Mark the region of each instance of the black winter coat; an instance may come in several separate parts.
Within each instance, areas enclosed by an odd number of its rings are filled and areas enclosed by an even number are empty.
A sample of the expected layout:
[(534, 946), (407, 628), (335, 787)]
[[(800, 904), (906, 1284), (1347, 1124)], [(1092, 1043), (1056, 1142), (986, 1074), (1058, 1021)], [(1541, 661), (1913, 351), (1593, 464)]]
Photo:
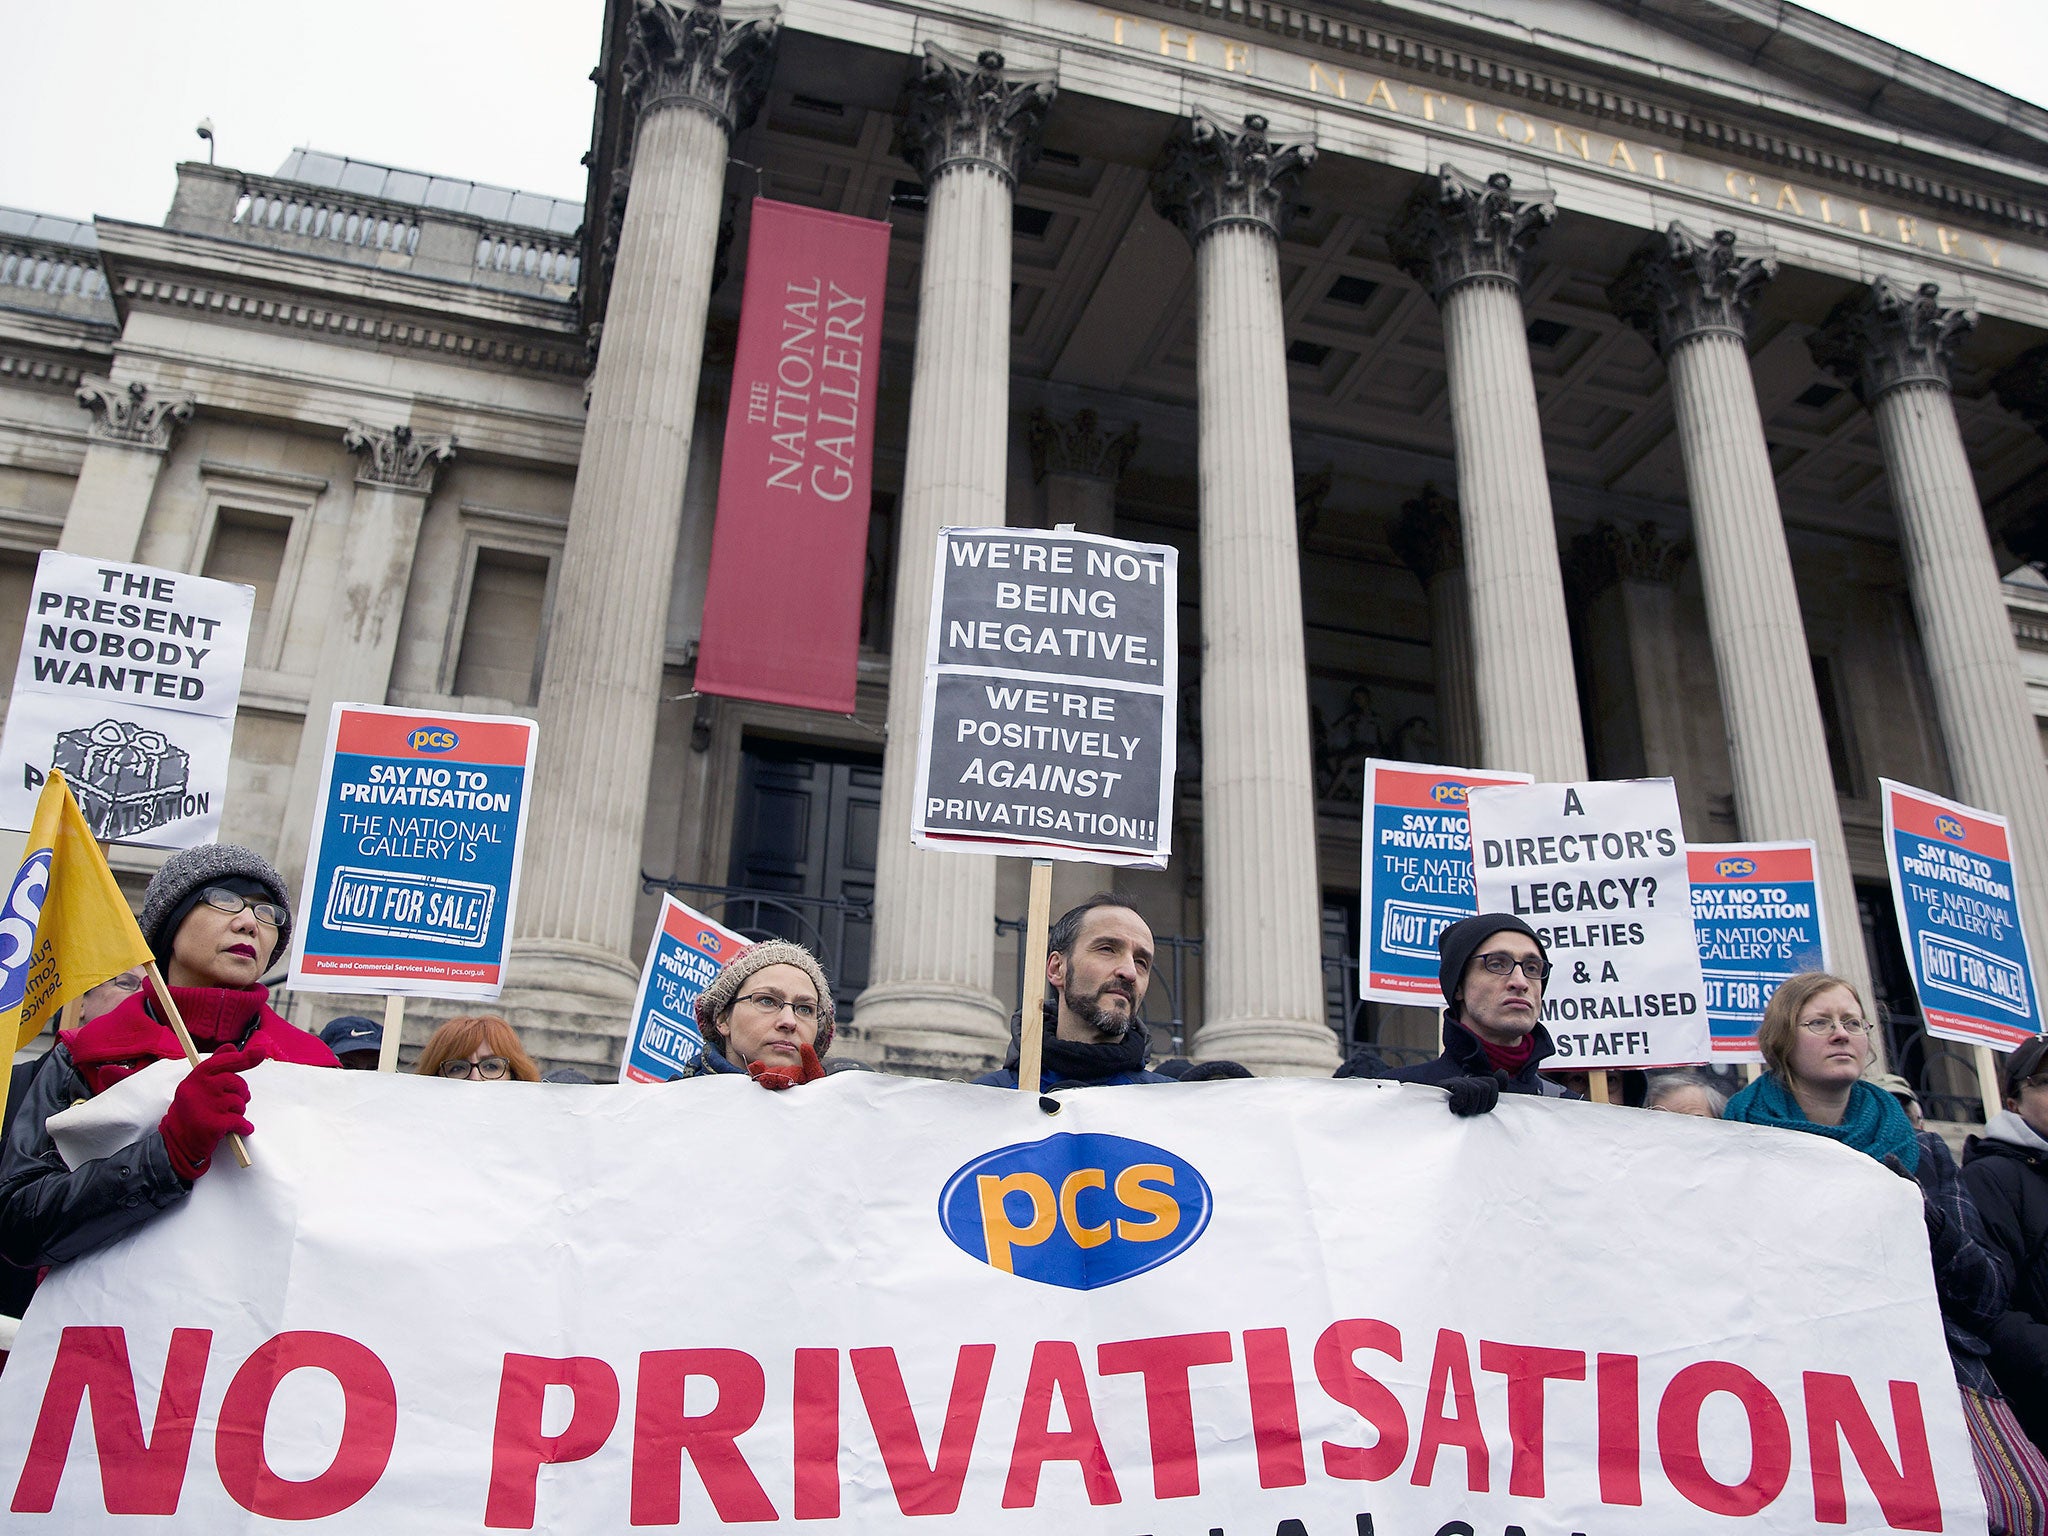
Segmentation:
[[(1439, 1086), (1453, 1078), (1474, 1076), (1491, 1077), (1495, 1070), (1478, 1036), (1446, 1014), (1443, 1023), (1443, 1053), (1435, 1059), (1412, 1066), (1389, 1068), (1370, 1054), (1370, 1047), (1362, 1047), (1335, 1075), (1372, 1077)], [(1555, 1051), (1554, 1041), (1545, 1027), (1538, 1023), (1533, 1030), (1534, 1049), (1528, 1062), (1507, 1080), (1502, 1092), (1574, 1099), (1584, 1097), (1539, 1075), (1539, 1068)]]
[(1988, 1244), (2004, 1257), (2013, 1275), (2007, 1309), (1987, 1332), (1992, 1372), (2022, 1425), (2037, 1445), (2048, 1446), (2048, 1154), (1997, 1136), (1992, 1134), (1968, 1139), (1961, 1177), (1977, 1208)]

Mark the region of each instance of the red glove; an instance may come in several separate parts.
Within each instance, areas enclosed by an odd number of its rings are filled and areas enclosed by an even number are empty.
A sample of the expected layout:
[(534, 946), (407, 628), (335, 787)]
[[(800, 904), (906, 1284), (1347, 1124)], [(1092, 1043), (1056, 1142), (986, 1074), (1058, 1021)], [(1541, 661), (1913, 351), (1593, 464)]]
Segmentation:
[(191, 1183), (207, 1170), (213, 1153), (221, 1139), (230, 1133), (253, 1135), (253, 1127), (244, 1115), (251, 1095), (240, 1073), (269, 1058), (261, 1047), (224, 1049), (201, 1061), (179, 1085), (159, 1127), (174, 1171), (184, 1180)]
[(760, 1085), (767, 1089), (779, 1091), (801, 1084), (822, 1079), (826, 1074), (812, 1046), (800, 1043), (800, 1064), (794, 1067), (755, 1061), (748, 1064), (748, 1074)]

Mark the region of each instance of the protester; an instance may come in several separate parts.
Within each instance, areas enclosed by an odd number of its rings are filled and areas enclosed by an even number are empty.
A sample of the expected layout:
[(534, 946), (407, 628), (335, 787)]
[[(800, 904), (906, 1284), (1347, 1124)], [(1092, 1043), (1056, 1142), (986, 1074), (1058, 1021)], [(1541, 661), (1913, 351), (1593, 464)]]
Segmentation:
[(1990, 1245), (2006, 1259), (2014, 1274), (2006, 1312), (1989, 1328), (1990, 1367), (2021, 1424), (2038, 1447), (2048, 1451), (2048, 1038), (2036, 1037), (2002, 1061), (2002, 1109), (1990, 1119), (1983, 1135), (1968, 1139), (1961, 1176), (1980, 1213)]
[(1716, 1119), (1723, 1117), (1728, 1097), (1711, 1079), (1696, 1071), (1682, 1069), (1660, 1072), (1648, 1077), (1643, 1108)]
[(283, 881), (269, 863), (247, 848), (210, 843), (168, 858), (146, 889), (140, 927), (203, 1059), (180, 1083), (158, 1127), (118, 1153), (67, 1169), (46, 1127), (51, 1116), (159, 1060), (183, 1060), (183, 1050), (148, 990), (138, 991), (92, 1022), (63, 1032), (36, 1074), (0, 1156), (0, 1257), (23, 1268), (66, 1262), (100, 1246), (183, 1199), (212, 1164), (219, 1142), (230, 1133), (253, 1135), (243, 1072), (267, 1058), (330, 1067), (339, 1065), (328, 1048), (272, 1011), (260, 979), (287, 943), (292, 923)]
[(1729, 1102), (1726, 1119), (1820, 1135), (1864, 1153), (1919, 1184), (1935, 1284), (1993, 1536), (2041, 1536), (2048, 1531), (2048, 1464), (2023, 1432), (1987, 1366), (1987, 1336), (2005, 1316), (2010, 1282), (2004, 1264), (1988, 1244), (1979, 1216), (1945, 1143), (1934, 1133), (1915, 1133), (1897, 1099), (1863, 1077), (1872, 1057), (1870, 1018), (1851, 984), (1827, 973), (1807, 971), (1784, 982), (1768, 1001), (1757, 1039), (1768, 1070)]
[(1908, 1080), (1900, 1074), (1872, 1074), (1870, 1081), (1880, 1088), (1890, 1093), (1899, 1101), (1916, 1133), (1925, 1129), (1922, 1108), (1917, 1094)]
[(376, 1071), (379, 1065), (383, 1035), (382, 1024), (368, 1017), (350, 1015), (335, 1018), (320, 1031), (319, 1037), (336, 1055), (345, 1070)]
[(80, 996), (79, 1024), (89, 1023), (109, 1012), (147, 985), (146, 975), (142, 967), (133, 967), (89, 989)]
[[(1039, 1027), (1042, 1033), (1041, 1087), (1045, 1090), (1174, 1081), (1144, 1066), (1150, 1039), (1139, 1013), (1149, 985), (1154, 952), (1153, 934), (1142, 916), (1114, 894), (1101, 891), (1063, 914), (1050, 930), (1046, 964), (1047, 994)], [(975, 1079), (981, 1085), (1017, 1088), (1023, 1025), (1021, 1012), (1013, 1017), (1011, 1046), (1003, 1068)]]
[(572, 1067), (560, 1067), (543, 1074), (541, 1081), (549, 1083), (572, 1085), (595, 1085), (595, 1079), (579, 1069)]
[(542, 1074), (508, 1021), (494, 1014), (451, 1018), (441, 1025), (430, 1038), (413, 1069), (416, 1075), (462, 1080), (539, 1082)]
[(756, 944), (730, 959), (696, 1000), (696, 1014), (704, 1048), (690, 1076), (745, 1072), (764, 1087), (779, 1090), (818, 1080), (827, 1074), (820, 1060), (829, 1050), (834, 1030), (834, 1004), (822, 967), (806, 947), (779, 938)]
[(1252, 1078), (1256, 1075), (1241, 1063), (1225, 1059), (1218, 1059), (1193, 1064), (1180, 1076), (1179, 1081), (1185, 1083)]

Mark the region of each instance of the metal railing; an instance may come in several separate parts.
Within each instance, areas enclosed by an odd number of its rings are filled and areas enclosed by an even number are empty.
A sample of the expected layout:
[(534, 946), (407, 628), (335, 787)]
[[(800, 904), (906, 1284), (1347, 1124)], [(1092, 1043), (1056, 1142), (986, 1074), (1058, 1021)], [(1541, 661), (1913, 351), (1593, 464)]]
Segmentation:
[[(748, 887), (700, 883), (654, 876), (642, 871), (642, 890), (688, 893), (692, 905), (750, 939), (782, 938), (800, 943), (817, 956), (828, 977), (836, 982), (842, 975), (847, 923), (872, 921), (872, 903), (770, 891)], [(841, 1016), (851, 1018), (853, 998), (847, 997)]]

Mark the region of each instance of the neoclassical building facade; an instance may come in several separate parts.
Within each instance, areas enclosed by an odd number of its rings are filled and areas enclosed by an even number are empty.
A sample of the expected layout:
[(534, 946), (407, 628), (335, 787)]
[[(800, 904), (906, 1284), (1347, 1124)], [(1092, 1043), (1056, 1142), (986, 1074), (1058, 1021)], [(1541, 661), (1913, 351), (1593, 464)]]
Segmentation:
[[(1329, 1072), (1352, 1041), (1426, 1049), (1433, 1019), (1355, 1003), (1361, 763), (1372, 756), (1524, 769), (1546, 779), (1671, 774), (1692, 840), (1814, 839), (1836, 961), (1890, 1011), (1893, 1056), (1937, 1093), (1969, 1093), (1968, 1069), (1918, 1037), (1884, 883), (1877, 780), (1892, 776), (2011, 816), (2035, 933), (2048, 936), (2048, 588), (2033, 567), (2048, 547), (2048, 113), (1823, 19), (1750, 0), (1544, 0), (1500, 21), (1428, 4), (1018, 1), (969, 9), (845, 0), (714, 6), (609, 0), (597, 57), (588, 195), (583, 206), (301, 150), (273, 176), (189, 163), (161, 226), (0, 212), (0, 642), (16, 644), (35, 553), (50, 546), (248, 580), (259, 595), (224, 833), (302, 866), (328, 706), (339, 699), (535, 713), (543, 732), (508, 1011), (547, 1058), (610, 1070), (660, 889), (745, 927), (799, 935), (823, 950), (852, 1012), (842, 1048), (905, 1071), (963, 1073), (1001, 1056), (1014, 1003), (1024, 874), (1004, 861), (914, 850), (907, 835), (933, 537), (946, 524), (1062, 524), (1177, 545), (1183, 562), (1181, 747), (1173, 861), (1163, 874), (1061, 868), (1061, 900), (1113, 883), (1161, 937), (1154, 1046), (1286, 1072)], [(696, 694), (691, 686), (752, 197), (889, 221), (892, 245), (857, 711), (843, 718)], [(796, 551), (783, 589), (758, 595), (762, 625), (804, 596)], [(343, 1000), (295, 998), (302, 1021)]]

